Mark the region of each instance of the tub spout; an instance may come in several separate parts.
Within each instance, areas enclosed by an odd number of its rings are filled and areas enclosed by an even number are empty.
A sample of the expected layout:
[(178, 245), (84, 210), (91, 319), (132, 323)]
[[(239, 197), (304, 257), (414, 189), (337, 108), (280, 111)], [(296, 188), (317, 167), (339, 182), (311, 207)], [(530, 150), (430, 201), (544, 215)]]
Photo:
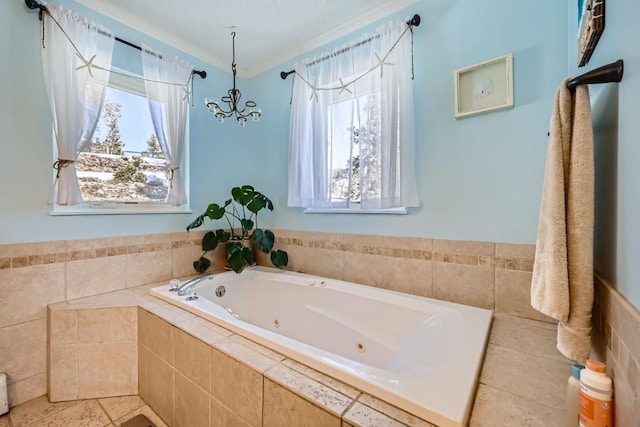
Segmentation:
[(214, 275), (215, 274), (207, 274), (192, 279), (186, 282), (179, 287), (177, 292), (179, 296), (184, 296), (188, 294), (189, 290), (199, 283), (205, 280), (209, 279), (213, 279)]

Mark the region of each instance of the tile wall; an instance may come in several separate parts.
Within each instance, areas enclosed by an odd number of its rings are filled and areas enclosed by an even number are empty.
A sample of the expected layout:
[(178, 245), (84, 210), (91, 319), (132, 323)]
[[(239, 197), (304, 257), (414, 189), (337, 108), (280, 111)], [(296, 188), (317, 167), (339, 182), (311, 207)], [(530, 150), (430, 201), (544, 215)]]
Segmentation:
[(593, 357), (606, 362), (608, 374), (613, 377), (615, 400), (615, 426), (640, 426), (640, 311), (622, 296), (611, 283), (596, 274), (594, 282), (595, 287), (593, 317), (594, 332), (593, 337)]
[[(8, 372), (10, 406), (44, 395), (47, 389), (46, 372), (47, 306), (54, 303), (194, 274), (191, 263), (201, 255), (199, 245), (203, 232), (150, 235), (5, 245), (0, 245), (0, 294), (3, 298), (0, 314), (0, 372)], [(491, 309), (497, 312), (543, 321), (551, 320), (529, 307), (529, 291), (535, 246), (485, 242), (472, 242), (417, 238), (273, 230), (277, 237), (277, 247), (288, 251), (290, 262), (288, 269)], [(640, 326), (638, 309), (627, 303), (607, 282), (597, 281), (594, 323), (603, 352), (620, 384), (618, 394), (631, 409), (638, 403)], [(221, 250), (211, 256), (214, 270), (224, 267)], [(270, 265), (268, 258), (261, 254), (258, 259), (261, 264)]]
[(139, 393), (142, 398), (169, 426), (270, 427), (307, 425), (322, 426), (346, 427), (379, 425), (396, 426), (433, 427), (431, 424), (350, 386), (309, 368), (227, 330), (197, 318), (189, 313), (176, 311), (171, 315), (173, 324), (154, 314), (167, 315), (164, 307), (138, 308), (139, 324)]

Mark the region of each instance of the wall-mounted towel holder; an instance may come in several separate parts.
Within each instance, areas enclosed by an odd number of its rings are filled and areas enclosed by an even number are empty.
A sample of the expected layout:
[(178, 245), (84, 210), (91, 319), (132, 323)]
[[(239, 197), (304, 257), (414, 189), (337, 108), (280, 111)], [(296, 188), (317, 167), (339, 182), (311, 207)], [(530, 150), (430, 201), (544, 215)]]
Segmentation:
[(616, 82), (620, 82), (622, 79), (624, 67), (623, 66), (623, 60), (619, 58), (619, 60), (592, 70), (576, 77), (570, 80), (567, 84), (568, 89), (572, 90), (579, 85), (588, 84), (595, 84)]

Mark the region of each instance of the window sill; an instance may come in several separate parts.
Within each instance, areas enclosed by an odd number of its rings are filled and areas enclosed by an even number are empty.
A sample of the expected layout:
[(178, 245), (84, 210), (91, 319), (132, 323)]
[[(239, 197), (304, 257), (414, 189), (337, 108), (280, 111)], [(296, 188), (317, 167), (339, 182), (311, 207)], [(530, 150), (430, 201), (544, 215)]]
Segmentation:
[(128, 204), (94, 205), (88, 203), (71, 206), (61, 206), (55, 205), (49, 213), (50, 216), (71, 216), (94, 215), (124, 215), (147, 214), (191, 214), (194, 212), (187, 206), (178, 206), (162, 205), (156, 206), (148, 204)]
[(408, 212), (405, 207), (397, 207), (399, 208), (379, 209), (371, 209), (349, 208), (306, 208), (303, 213), (312, 214), (323, 214), (327, 213), (334, 214), (375, 214), (398, 215), (406, 215)]

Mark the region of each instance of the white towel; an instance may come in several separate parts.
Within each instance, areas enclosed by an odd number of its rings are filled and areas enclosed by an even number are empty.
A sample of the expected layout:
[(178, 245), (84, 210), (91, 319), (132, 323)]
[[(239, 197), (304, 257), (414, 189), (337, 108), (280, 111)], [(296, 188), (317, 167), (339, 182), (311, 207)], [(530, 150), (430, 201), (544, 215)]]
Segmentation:
[(566, 86), (568, 78), (557, 90), (551, 125), (539, 219), (531, 291), (531, 304), (533, 308), (560, 321), (558, 328), (558, 350), (568, 358), (577, 361), (585, 361), (589, 356), (591, 349), (591, 317), (593, 298), (593, 233), (594, 211), (594, 176), (593, 135), (588, 87), (584, 85), (578, 86), (573, 94)]

